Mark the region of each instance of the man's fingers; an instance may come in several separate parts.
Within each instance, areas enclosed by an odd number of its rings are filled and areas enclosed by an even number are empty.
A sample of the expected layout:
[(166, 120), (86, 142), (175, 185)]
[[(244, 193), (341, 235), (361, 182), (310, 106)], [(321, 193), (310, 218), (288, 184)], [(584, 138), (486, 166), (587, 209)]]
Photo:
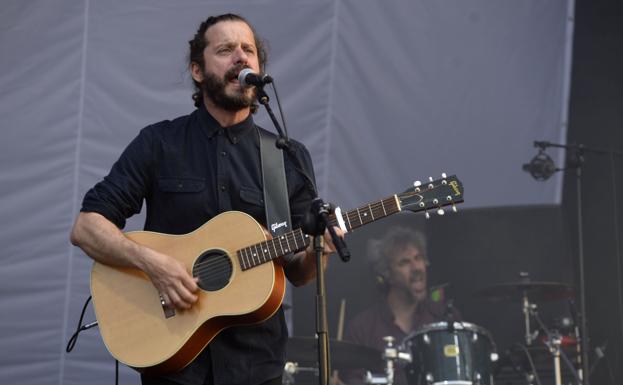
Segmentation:
[(181, 279), (183, 287), (192, 293), (196, 292), (198, 290), (198, 286), (199, 278), (197, 277), (190, 277), (190, 274), (188, 277)]
[(196, 302), (198, 297), (197, 296), (197, 295), (190, 291), (190, 290), (183, 286), (182, 286), (178, 289), (177, 293), (182, 300), (187, 304), (190, 305)]
[(171, 299), (173, 306), (179, 309), (189, 309), (191, 305), (191, 304), (184, 300), (177, 292), (173, 291), (174, 292), (171, 292), (169, 296)]

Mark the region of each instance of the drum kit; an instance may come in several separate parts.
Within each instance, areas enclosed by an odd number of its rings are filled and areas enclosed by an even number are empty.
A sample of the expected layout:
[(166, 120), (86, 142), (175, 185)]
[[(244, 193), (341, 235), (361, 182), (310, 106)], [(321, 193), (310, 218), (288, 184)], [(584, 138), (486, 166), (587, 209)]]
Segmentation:
[[(391, 335), (384, 338), (384, 351), (343, 341), (331, 341), (332, 368), (340, 370), (359, 369), (368, 370), (360, 383), (390, 385), (406, 380), (408, 385), (470, 385), (545, 384), (552, 379), (554, 385), (563, 385), (561, 365), (567, 365), (567, 383), (582, 384), (581, 359), (578, 328), (565, 322), (570, 335), (561, 335), (566, 326), (550, 330), (539, 316), (537, 303), (574, 298), (573, 289), (567, 285), (553, 282), (536, 282), (525, 279), (519, 282), (506, 283), (488, 287), (477, 292), (475, 296), (494, 302), (510, 302), (518, 304), (523, 317), (524, 329), (524, 341), (512, 345), (521, 349), (509, 349), (500, 358), (492, 334), (484, 328), (472, 323), (448, 320), (425, 325), (409, 335), (402, 341), (396, 341)], [(314, 337), (295, 337), (290, 339), (287, 349), (288, 362), (284, 372), (284, 384), (301, 384), (297, 377), (299, 373), (317, 371), (314, 364), (317, 360), (316, 342)], [(397, 370), (402, 370), (405, 375), (401, 381), (397, 375)], [(547, 375), (553, 371), (554, 376)]]

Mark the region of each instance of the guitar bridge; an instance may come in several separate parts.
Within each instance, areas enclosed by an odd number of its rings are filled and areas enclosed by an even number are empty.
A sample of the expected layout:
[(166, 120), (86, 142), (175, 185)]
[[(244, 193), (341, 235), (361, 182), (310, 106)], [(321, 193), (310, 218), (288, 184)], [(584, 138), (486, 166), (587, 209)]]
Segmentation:
[(172, 317), (175, 316), (175, 309), (172, 307), (166, 304), (161, 294), (160, 296), (160, 301), (164, 314), (167, 319)]

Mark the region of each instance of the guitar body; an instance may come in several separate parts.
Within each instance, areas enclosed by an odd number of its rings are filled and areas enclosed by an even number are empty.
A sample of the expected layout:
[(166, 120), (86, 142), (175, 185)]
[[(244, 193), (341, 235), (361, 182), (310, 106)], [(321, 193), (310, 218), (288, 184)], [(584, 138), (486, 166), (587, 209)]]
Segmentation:
[(228, 281), (219, 288), (201, 288), (198, 293), (198, 300), (191, 309), (182, 311), (163, 307), (159, 294), (145, 273), (136, 269), (113, 267), (95, 262), (91, 274), (91, 289), (95, 311), (102, 337), (108, 350), (117, 360), (142, 372), (154, 374), (176, 371), (188, 365), (220, 331), (229, 326), (262, 322), (274, 314), (281, 304), (285, 290), (285, 277), (282, 267), (273, 261), (256, 266), (252, 269), (242, 270), (236, 251), (247, 246), (266, 240), (262, 226), (246, 213), (231, 211), (216, 216), (193, 232), (183, 235), (171, 235), (145, 231), (131, 232), (125, 235), (134, 241), (171, 256), (180, 261), (191, 271), (202, 265), (197, 261), (208, 252), (220, 253), (220, 258), (232, 262)]

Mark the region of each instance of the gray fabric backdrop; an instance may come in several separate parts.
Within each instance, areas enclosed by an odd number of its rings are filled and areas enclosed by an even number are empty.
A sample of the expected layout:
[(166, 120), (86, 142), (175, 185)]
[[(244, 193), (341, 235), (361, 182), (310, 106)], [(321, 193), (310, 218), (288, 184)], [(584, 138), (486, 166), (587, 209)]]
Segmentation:
[[(322, 197), (347, 209), (407, 188), (413, 180), (445, 172), (458, 174), (465, 184), (467, 207), (560, 203), (561, 175), (554, 183), (537, 184), (519, 168), (535, 154), (530, 144), (536, 139), (564, 142), (566, 131), (569, 62), (572, 32), (573, 1), (511, 0), (434, 1), (394, 0), (191, 1), (139, 0), (3, 0), (0, 10), (0, 119), (3, 136), (0, 146), (0, 215), (4, 225), (0, 234), (0, 309), (0, 384), (112, 384), (114, 367), (95, 329), (84, 333), (71, 356), (64, 353), (65, 345), (73, 330), (83, 301), (88, 295), (90, 260), (68, 243), (68, 233), (85, 191), (105, 174), (122, 149), (146, 124), (191, 112), (191, 87), (185, 61), (187, 43), (202, 20), (209, 15), (232, 11), (246, 16), (270, 43), (271, 58), (267, 71), (276, 79), (291, 135), (307, 145), (313, 157)], [(138, 383), (136, 374), (123, 367), (121, 384)], [(266, 127), (272, 128), (263, 110), (257, 120)], [(128, 228), (141, 228), (141, 217), (130, 222)]]

